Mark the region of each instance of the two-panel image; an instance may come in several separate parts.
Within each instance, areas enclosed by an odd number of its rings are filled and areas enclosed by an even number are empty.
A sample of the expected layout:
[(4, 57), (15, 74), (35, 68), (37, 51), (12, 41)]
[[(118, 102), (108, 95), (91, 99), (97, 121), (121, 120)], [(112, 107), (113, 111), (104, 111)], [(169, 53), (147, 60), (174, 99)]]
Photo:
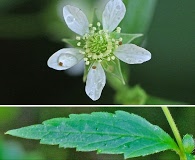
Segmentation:
[(195, 1), (191, 0), (187, 1), (133, 0), (99, 0), (95, 1), (89, 0), (55, 0), (51, 1), (23, 0), (0, 0), (0, 46), (1, 52), (0, 132), (0, 160), (111, 160), (195, 160), (195, 74), (194, 36), (195, 32), (194, 6)]

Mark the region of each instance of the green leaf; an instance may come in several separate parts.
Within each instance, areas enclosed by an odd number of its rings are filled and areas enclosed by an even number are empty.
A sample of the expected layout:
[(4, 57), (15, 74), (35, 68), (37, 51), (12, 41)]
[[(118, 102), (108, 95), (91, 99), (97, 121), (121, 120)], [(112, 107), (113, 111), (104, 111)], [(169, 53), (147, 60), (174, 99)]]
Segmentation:
[(62, 41), (68, 44), (73, 47), (77, 47), (76, 48), (78, 47), (77, 44), (78, 41), (73, 39), (69, 39), (63, 38)]
[(192, 153), (195, 148), (195, 142), (192, 135), (186, 134), (183, 138), (182, 142), (183, 144), (184, 149), (186, 153)]
[(109, 61), (102, 61), (101, 63), (104, 69), (107, 73), (108, 74), (113, 77), (115, 77), (119, 79), (124, 85), (125, 83), (121, 70), (120, 61), (116, 58), (117, 59), (107, 62)]
[(125, 4), (127, 11), (125, 16), (120, 26), (121, 26), (123, 32), (128, 33), (145, 33), (148, 29), (150, 24), (153, 17), (154, 12), (157, 1), (158, 0), (123, 0), (123, 1)]
[(103, 112), (96, 112), (89, 114), (79, 114), (81, 115), (71, 114), (69, 117), (71, 118), (56, 118), (42, 122), (44, 123), (42, 124), (25, 127), (19, 129), (11, 130), (5, 133), (14, 136), (31, 139), (41, 139), (40, 144), (58, 145), (64, 148), (75, 148), (79, 151), (92, 151), (97, 150), (98, 153), (119, 154), (123, 153), (125, 158), (129, 158), (134, 157), (143, 156), (147, 155), (170, 149), (178, 152), (178, 148), (176, 144), (172, 138), (159, 127), (150, 123), (143, 118), (137, 115), (128, 113), (123, 111), (116, 111), (115, 114)]
[(117, 39), (122, 38), (122, 42), (123, 44), (127, 44), (131, 42), (135, 39), (139, 37), (143, 36), (143, 34), (134, 34), (120, 33), (118, 33), (114, 32), (110, 35), (114, 37), (113, 38)]

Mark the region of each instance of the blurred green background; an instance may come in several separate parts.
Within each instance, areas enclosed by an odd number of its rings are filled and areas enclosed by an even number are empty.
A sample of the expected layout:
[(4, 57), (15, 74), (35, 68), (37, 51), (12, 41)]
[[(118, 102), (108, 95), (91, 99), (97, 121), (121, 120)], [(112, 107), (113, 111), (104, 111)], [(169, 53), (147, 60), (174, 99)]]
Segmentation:
[[(75, 37), (74, 33), (68, 29), (63, 19), (62, 12), (63, 5), (72, 4), (82, 9), (87, 15), (89, 19), (92, 19), (92, 13), (95, 7), (100, 9), (99, 16), (107, 0), (100, 0), (96, 1), (86, 0), (82, 1), (74, 0), (51, 0), (53, 1), (44, 0), (40, 1), (36, 0), (0, 0), (0, 39), (1, 61), (0, 65), (1, 71), (1, 87), (0, 104), (113, 104), (117, 103), (126, 104), (120, 100), (126, 95), (118, 95), (118, 100), (114, 100), (116, 92), (107, 84), (103, 91), (101, 98), (95, 102), (91, 101), (85, 93), (84, 89), (85, 85), (82, 81), (82, 73), (78, 76), (71, 76), (66, 72), (60, 72), (49, 68), (46, 63), (49, 57), (55, 52), (65, 46), (61, 39), (65, 37)], [(132, 0), (123, 0), (127, 8), (127, 13), (123, 21), (120, 25), (123, 32), (132, 33), (144, 33), (144, 38), (134, 42), (143, 46), (152, 53), (152, 59), (148, 62), (141, 65), (128, 65), (128, 70), (130, 67), (130, 76), (129, 84), (132, 86), (139, 85), (146, 91), (143, 93), (137, 93), (143, 95), (141, 104), (161, 104), (166, 103), (173, 104), (169, 101), (162, 101), (161, 98), (178, 102), (184, 102), (188, 104), (195, 104), (195, 76), (194, 72), (195, 68), (195, 56), (194, 52), (195, 46), (195, 31), (194, 0), (182, 1)], [(145, 102), (145, 92), (152, 98)], [(153, 99), (153, 97), (160, 97), (160, 99)], [(132, 103), (127, 101), (126, 103)]]
[[(160, 126), (163, 130), (171, 135), (171, 137), (174, 137), (169, 125), (161, 108), (153, 107), (119, 107), (121, 108), (113, 107), (101, 107), (103, 108), (95, 107), (70, 107), (66, 108), (54, 107), (41, 107), (11, 108), (5, 107), (0, 109), (0, 154), (0, 159), (5, 160), (70, 160), (84, 160), (82, 159), (91, 160), (123, 160), (123, 155), (106, 155), (96, 154), (96, 152), (76, 152), (75, 149), (59, 149), (57, 145), (53, 146), (45, 145), (40, 145), (39, 141), (19, 138), (3, 134), (8, 130), (18, 128), (35, 124), (39, 124), (46, 120), (53, 118), (62, 117), (66, 117), (70, 114), (88, 113), (100, 111), (104, 111), (113, 113), (117, 110), (122, 110), (139, 115), (147, 119), (151, 123)], [(186, 134), (190, 134), (195, 135), (195, 108), (185, 107), (173, 107), (175, 108), (170, 108), (170, 110), (179, 130), (182, 137)], [(166, 151), (144, 157), (132, 158), (132, 160), (179, 160), (179, 156), (178, 156), (172, 151)], [(1, 155), (5, 156), (2, 159)]]

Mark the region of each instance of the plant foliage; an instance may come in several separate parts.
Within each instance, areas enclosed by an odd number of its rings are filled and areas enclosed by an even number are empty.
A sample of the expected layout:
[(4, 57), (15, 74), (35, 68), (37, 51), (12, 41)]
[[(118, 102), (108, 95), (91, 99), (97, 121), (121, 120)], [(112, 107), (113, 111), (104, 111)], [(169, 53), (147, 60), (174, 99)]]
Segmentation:
[(34, 125), (17, 129), (11, 130), (5, 133), (15, 136), (29, 139), (33, 139), (40, 140), (41, 144), (55, 145), (59, 145), (59, 147), (68, 148), (75, 148), (79, 151), (92, 151), (97, 150), (98, 153), (117, 154), (124, 154), (124, 158), (128, 158), (142, 156), (155, 153), (162, 151), (171, 149), (178, 152), (178, 148), (176, 144), (172, 138), (165, 132), (159, 127), (150, 123), (146, 120), (138, 115), (132, 114), (122, 111), (116, 111), (115, 114), (104, 112), (96, 112), (89, 114), (72, 114), (67, 118), (56, 118), (49, 120), (43, 122), (43, 124)]

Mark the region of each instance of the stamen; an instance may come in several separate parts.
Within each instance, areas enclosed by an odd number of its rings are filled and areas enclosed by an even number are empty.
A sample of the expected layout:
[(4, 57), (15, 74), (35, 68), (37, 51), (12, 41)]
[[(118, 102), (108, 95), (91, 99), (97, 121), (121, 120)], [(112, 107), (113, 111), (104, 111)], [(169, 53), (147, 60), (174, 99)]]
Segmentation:
[(89, 61), (86, 61), (86, 65), (89, 65)]
[(89, 53), (90, 51), (90, 49), (88, 47), (86, 50), (86, 53)]
[(96, 60), (97, 59), (97, 55), (95, 54), (91, 57)]
[(119, 33), (121, 32), (121, 28), (119, 27), (117, 27), (116, 32)]
[(97, 22), (97, 26), (100, 27), (101, 25), (101, 23), (99, 22)]
[(119, 39), (119, 41), (122, 41), (123, 40), (121, 36)]
[(97, 67), (96, 66), (92, 66), (92, 69), (96, 69)]
[(63, 66), (63, 63), (61, 62), (58, 63), (59, 66)]
[(100, 29), (99, 34), (102, 34), (103, 32), (103, 30), (101, 30)]
[(79, 53), (84, 54), (85, 54), (85, 52), (80, 50), (79, 49)]
[(115, 56), (111, 56), (111, 59), (114, 60), (115, 60)]
[(84, 61), (88, 61), (88, 58), (84, 58)]
[(108, 43), (108, 46), (112, 46), (112, 42), (110, 40)]
[(92, 57), (92, 55), (90, 54), (88, 54), (88, 58)]
[(81, 40), (81, 37), (77, 36), (76, 35), (76, 40)]
[(94, 30), (91, 30), (90, 33), (93, 34), (95, 33)]
[[(77, 44), (77, 46), (82, 46), (83, 50), (81, 50), (78, 52), (84, 55), (84, 60), (86, 65), (88, 65), (95, 61), (102, 62), (102, 60), (110, 61), (115, 59), (113, 52), (121, 43), (122, 45), (122, 38), (116, 39), (112, 38), (109, 32), (105, 30), (100, 29), (101, 23), (99, 22), (97, 22), (97, 27), (93, 27), (93, 25), (91, 24), (89, 24), (89, 33), (87, 33), (82, 37), (77, 36), (76, 39), (79, 40), (83, 39), (82, 42), (80, 40)], [(120, 27), (117, 27), (116, 32), (120, 33), (121, 29)], [(91, 67), (93, 68), (97, 67), (95, 66)]]
[(109, 55), (112, 51), (113, 50), (109, 49), (105, 52), (107, 56), (108, 55)]
[(119, 41), (115, 41), (115, 44), (118, 45), (119, 43)]

